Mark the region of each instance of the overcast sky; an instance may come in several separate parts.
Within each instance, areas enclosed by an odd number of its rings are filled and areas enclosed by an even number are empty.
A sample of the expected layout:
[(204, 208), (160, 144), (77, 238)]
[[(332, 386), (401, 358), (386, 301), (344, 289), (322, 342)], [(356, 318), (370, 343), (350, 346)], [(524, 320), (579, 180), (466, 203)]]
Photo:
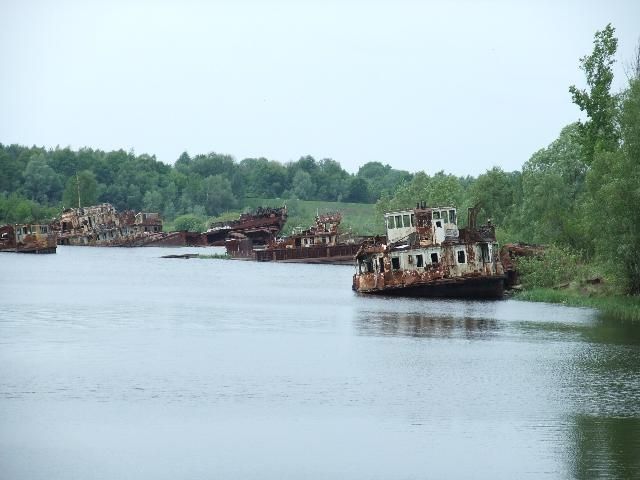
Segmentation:
[(459, 175), (478, 175), (496, 164), (506, 170), (518, 170), (531, 154), (554, 140), (563, 126), (579, 118), (581, 112), (571, 103), (568, 86), (584, 84), (578, 58), (591, 52), (594, 33), (611, 21), (619, 39), (615, 84), (618, 89), (625, 85), (624, 64), (629, 63), (640, 35), (640, 1), (511, 2), (449, 1), (200, 1), (57, 1), (41, 2), (0, 0), (0, 143), (133, 150), (172, 164), (185, 149), (191, 154), (215, 152), (232, 154), (237, 160), (261, 156), (287, 163), (304, 155), (335, 159), (352, 172), (367, 161), (380, 161), (401, 169), (433, 173), (441, 169)]

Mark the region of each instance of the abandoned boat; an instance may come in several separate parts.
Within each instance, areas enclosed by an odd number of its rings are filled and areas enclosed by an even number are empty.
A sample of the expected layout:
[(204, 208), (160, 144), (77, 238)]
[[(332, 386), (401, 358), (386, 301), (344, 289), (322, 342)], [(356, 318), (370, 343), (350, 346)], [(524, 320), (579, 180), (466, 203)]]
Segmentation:
[(95, 206), (65, 209), (52, 226), (58, 233), (58, 245), (85, 246), (109, 246), (128, 247), (151, 246), (182, 246), (186, 244), (187, 238), (187, 232), (163, 232), (162, 221), (158, 213), (135, 212), (131, 211), (118, 212), (111, 204), (105, 203)]
[(0, 252), (34, 253), (38, 254), (49, 253), (56, 253), (57, 244), (56, 241), (56, 233), (49, 225), (39, 224), (15, 224), (0, 226)]
[(264, 207), (259, 207), (254, 211), (241, 214), (239, 218), (235, 220), (224, 222), (216, 222), (211, 224), (209, 229), (203, 235), (205, 238), (205, 244), (211, 246), (224, 246), (227, 239), (232, 238), (246, 238), (250, 241), (251, 245), (265, 245), (272, 241), (279, 234), (287, 220), (287, 208), (285, 206), (276, 208)]
[(387, 237), (385, 242), (372, 242), (363, 244), (356, 255), (356, 272), (353, 277), (353, 290), (360, 293), (437, 297), (500, 298), (503, 294), (505, 277), (500, 259), (493, 224), (476, 226), (477, 209), (469, 208), (468, 227), (458, 229), (456, 207), (427, 207), (423, 202), (414, 208), (385, 214)]
[(290, 236), (276, 240), (263, 249), (255, 249), (255, 256), (257, 261), (277, 261), (311, 263), (330, 263), (334, 264), (345, 263), (349, 264), (353, 263), (353, 257), (358, 250), (359, 244), (354, 241), (342, 239), (338, 229), (343, 216), (338, 212), (316, 215), (315, 224), (306, 230), (296, 229)]

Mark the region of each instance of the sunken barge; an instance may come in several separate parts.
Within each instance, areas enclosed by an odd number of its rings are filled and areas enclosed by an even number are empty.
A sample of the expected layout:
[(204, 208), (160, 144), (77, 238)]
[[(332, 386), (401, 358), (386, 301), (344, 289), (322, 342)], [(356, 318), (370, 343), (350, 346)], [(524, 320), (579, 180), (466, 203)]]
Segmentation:
[(56, 253), (57, 245), (56, 238), (57, 234), (49, 225), (39, 224), (9, 224), (0, 226), (0, 252), (9, 252), (26, 253), (43, 254)]
[(353, 277), (352, 289), (358, 293), (429, 297), (490, 298), (502, 298), (504, 290), (505, 276), (500, 257), (493, 224), (476, 226), (477, 209), (469, 208), (468, 227), (457, 228), (457, 210), (453, 207), (428, 207), (422, 203), (415, 208), (385, 214), (387, 237), (385, 241), (364, 243), (356, 254), (356, 272)]
[(340, 212), (335, 212), (316, 216), (314, 225), (305, 230), (297, 229), (290, 236), (276, 240), (263, 249), (255, 249), (255, 260), (263, 262), (273, 261), (310, 263), (351, 264), (355, 255), (360, 245), (352, 241), (340, 241), (339, 228), (342, 218)]

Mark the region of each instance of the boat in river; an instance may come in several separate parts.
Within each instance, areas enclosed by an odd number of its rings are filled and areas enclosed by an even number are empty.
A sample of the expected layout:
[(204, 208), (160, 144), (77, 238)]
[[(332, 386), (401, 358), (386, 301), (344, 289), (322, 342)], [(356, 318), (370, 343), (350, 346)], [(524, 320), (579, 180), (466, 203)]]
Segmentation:
[(356, 255), (356, 272), (353, 277), (352, 289), (358, 293), (432, 297), (499, 298), (503, 296), (505, 276), (501, 262), (493, 224), (476, 226), (477, 208), (469, 208), (467, 227), (459, 228), (457, 224), (457, 211), (455, 207), (428, 207), (423, 203), (418, 203), (416, 208), (385, 213), (387, 237), (382, 241), (363, 243)]
[(0, 226), (0, 252), (35, 253), (35, 254), (52, 253), (56, 253), (57, 246), (56, 239), (56, 233), (49, 225), (41, 224), (9, 224)]
[(254, 250), (255, 259), (262, 262), (273, 261), (307, 263), (351, 264), (360, 244), (340, 234), (339, 227), (342, 220), (342, 214), (337, 212), (322, 214), (317, 214), (313, 225), (306, 229), (297, 228), (289, 236), (277, 239), (264, 248)]
[(105, 246), (128, 247), (155, 246), (182, 246), (188, 244), (188, 232), (163, 232), (162, 220), (158, 213), (154, 213), (127, 211), (118, 212), (111, 204), (104, 203), (88, 207), (70, 208), (63, 211), (59, 218), (53, 222), (52, 226), (58, 233), (57, 241), (59, 245), (82, 246)]
[(282, 229), (287, 219), (287, 208), (284, 206), (275, 208), (269, 207), (259, 207), (253, 211), (241, 214), (238, 219), (212, 223), (207, 231), (202, 234), (205, 240), (204, 243), (210, 246), (225, 246), (225, 242), (230, 239), (247, 239), (251, 246), (256, 245), (265, 245), (272, 241)]

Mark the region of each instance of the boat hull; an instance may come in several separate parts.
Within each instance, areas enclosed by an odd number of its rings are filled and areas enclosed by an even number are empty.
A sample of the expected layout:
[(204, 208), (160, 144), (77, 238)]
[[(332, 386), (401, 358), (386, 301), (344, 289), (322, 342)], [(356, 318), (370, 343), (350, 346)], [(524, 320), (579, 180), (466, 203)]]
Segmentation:
[(487, 276), (468, 278), (461, 278), (441, 279), (436, 281), (425, 283), (416, 283), (409, 285), (396, 285), (370, 289), (359, 289), (354, 285), (354, 290), (359, 293), (370, 295), (379, 295), (417, 297), (454, 298), (497, 299), (502, 298), (504, 293), (504, 281), (505, 277), (502, 275), (494, 275), (492, 276)]

